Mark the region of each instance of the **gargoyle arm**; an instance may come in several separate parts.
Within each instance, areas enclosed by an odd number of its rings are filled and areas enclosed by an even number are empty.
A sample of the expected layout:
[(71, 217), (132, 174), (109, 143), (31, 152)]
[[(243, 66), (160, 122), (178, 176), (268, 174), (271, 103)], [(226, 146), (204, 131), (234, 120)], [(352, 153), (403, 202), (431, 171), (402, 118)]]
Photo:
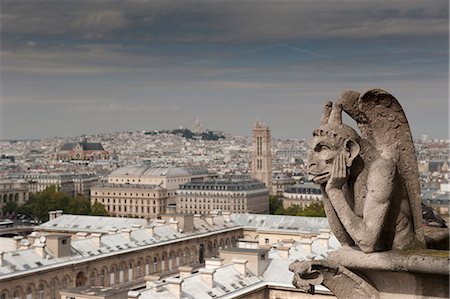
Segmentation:
[(354, 242), (347, 232), (345, 228), (342, 224), (334, 209), (332, 204), (325, 191), (325, 187), (321, 186), (324, 208), (328, 221), (330, 224), (331, 229), (333, 233), (341, 244), (347, 246), (353, 246)]
[(388, 213), (391, 201), (396, 172), (395, 164), (380, 158), (373, 162), (369, 170), (370, 175), (367, 181), (367, 192), (364, 201), (363, 217), (358, 216), (349, 206), (342, 188), (338, 188), (334, 186), (327, 186), (326, 191), (336, 212), (337, 216), (348, 233), (363, 252), (372, 252), (377, 250), (377, 244), (382, 231), (385, 225), (389, 225), (388, 220)]

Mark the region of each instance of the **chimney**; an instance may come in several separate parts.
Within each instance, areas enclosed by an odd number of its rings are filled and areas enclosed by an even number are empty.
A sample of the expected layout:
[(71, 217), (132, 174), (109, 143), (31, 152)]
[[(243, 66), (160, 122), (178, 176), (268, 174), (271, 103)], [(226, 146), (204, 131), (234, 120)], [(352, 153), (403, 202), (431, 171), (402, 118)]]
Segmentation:
[(137, 230), (141, 229), (142, 226), (139, 224), (134, 224), (131, 226), (133, 230)]
[(313, 253), (312, 252), (312, 241), (309, 239), (301, 239), (300, 242), (302, 248), (309, 254)]
[(178, 266), (179, 275), (180, 273), (180, 278), (182, 278), (182, 279), (191, 275), (192, 273), (193, 268), (189, 266), (180, 266), (179, 268)]
[(205, 259), (205, 268), (208, 269), (216, 269), (222, 266), (223, 259), (217, 258), (212, 257), (212, 258)]
[(170, 292), (174, 294), (176, 298), (181, 298), (181, 296), (182, 290), (181, 290), (183, 279), (177, 278), (170, 278), (166, 280), (167, 282), (167, 287)]
[(214, 225), (214, 218), (215, 216), (211, 214), (212, 215), (207, 215), (205, 216), (205, 220), (207, 223), (208, 224), (212, 226)]
[(154, 236), (154, 226), (147, 226), (146, 228), (146, 232), (151, 236)]
[(177, 232), (179, 231), (179, 221), (175, 220), (176, 219), (173, 219), (169, 220), (169, 226)]
[(19, 244), (19, 248), (17, 249), (22, 250), (24, 250), (29, 249), (30, 245), (30, 243), (27, 239), (23, 239)]
[(282, 242), (284, 246), (285, 247), (290, 248), (294, 245), (295, 241), (292, 239), (283, 239)]
[(45, 243), (35, 243), (33, 246), (36, 252), (40, 257), (45, 258), (45, 253), (44, 249), (45, 247)]
[(86, 239), (86, 238), (88, 234), (89, 233), (83, 232), (77, 232), (76, 235), (76, 240), (81, 240)]
[(321, 229), (319, 230), (320, 234), (317, 237), (319, 241), (320, 242), (318, 243), (327, 248), (329, 247), (329, 240), (331, 236), (330, 234), (331, 230), (329, 229)]
[(16, 250), (19, 249), (21, 240), (23, 239), (23, 236), (14, 236), (13, 239), (15, 242), (15, 246), (16, 244), (15, 248)]
[(247, 271), (247, 267), (246, 265), (248, 261), (247, 260), (239, 259), (233, 259), (232, 261), (236, 270), (243, 275), (245, 275)]
[(214, 274), (216, 270), (214, 269), (209, 269), (203, 268), (199, 270), (201, 277), (206, 284), (207, 284), (209, 288), (213, 288), (214, 286)]
[(131, 229), (122, 229), (121, 232), (122, 236), (129, 241), (131, 240)]
[(108, 233), (111, 234), (116, 234), (118, 230), (117, 228), (110, 228), (109, 230), (108, 228)]
[(90, 236), (91, 238), (98, 247), (101, 247), (101, 243), (102, 235), (101, 233), (91, 233)]
[(140, 292), (138, 291), (129, 291), (127, 294), (127, 299), (132, 299), (139, 298), (140, 294)]
[(278, 248), (277, 246), (278, 252), (278, 256), (279, 254), (280, 258), (284, 259), (288, 259), (289, 257), (289, 247), (285, 246), (279, 246)]
[(57, 218), (63, 215), (63, 210), (56, 210), (55, 213), (55, 218)]
[(28, 241), (32, 244), (33, 244), (38, 240), (39, 236), (39, 234), (35, 231), (34, 231), (30, 233), (27, 238), (28, 238)]
[(156, 283), (160, 283), (159, 287), (161, 291), (162, 285), (162, 283), (158, 281), (160, 278), (160, 276), (156, 275), (146, 275), (144, 278), (144, 279), (146, 283), (146, 287), (147, 289), (151, 289), (156, 287)]
[(49, 216), (49, 221), (54, 220), (56, 217), (56, 211), (50, 211), (48, 212)]
[(156, 222), (156, 226), (161, 226), (165, 225), (166, 221), (161, 219), (157, 219)]
[(231, 221), (230, 216), (231, 213), (227, 211), (223, 211), (225, 212), (222, 212), (222, 216), (223, 216), (225, 222), (229, 222)]

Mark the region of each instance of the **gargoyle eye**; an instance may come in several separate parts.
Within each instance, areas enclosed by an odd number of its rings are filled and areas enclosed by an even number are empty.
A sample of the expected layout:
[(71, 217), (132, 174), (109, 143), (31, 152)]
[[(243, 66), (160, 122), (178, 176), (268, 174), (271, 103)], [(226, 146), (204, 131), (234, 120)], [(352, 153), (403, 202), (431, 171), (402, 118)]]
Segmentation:
[(324, 144), (318, 144), (317, 146), (316, 144), (315, 151), (318, 152), (319, 152), (323, 150), (328, 150), (331, 148), (328, 145)]

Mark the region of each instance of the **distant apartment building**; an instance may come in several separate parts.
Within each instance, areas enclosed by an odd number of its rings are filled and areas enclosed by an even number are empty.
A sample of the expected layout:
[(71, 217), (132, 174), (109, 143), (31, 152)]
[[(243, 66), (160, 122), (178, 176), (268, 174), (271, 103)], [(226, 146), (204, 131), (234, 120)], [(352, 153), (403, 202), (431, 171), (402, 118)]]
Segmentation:
[(90, 173), (77, 173), (79, 174), (71, 173), (29, 173), (20, 176), (28, 182), (29, 193), (35, 193), (44, 191), (47, 188), (55, 185), (56, 191), (65, 192), (71, 196), (81, 195), (87, 197), (89, 197), (90, 188), (98, 183), (99, 178), (96, 174)]
[(312, 183), (306, 183), (302, 184), (296, 184), (286, 188), (283, 194), (282, 202), (285, 209), (293, 205), (297, 205), (303, 208), (307, 207), (313, 203), (322, 201), (322, 194), (319, 186), (315, 185)]
[(3, 211), (3, 207), (9, 202), (14, 202), (18, 205), (22, 205), (27, 201), (29, 197), (28, 184), (26, 181), (20, 180), (8, 180), (2, 179), (0, 182), (0, 217), (4, 215)]
[(54, 157), (58, 160), (64, 161), (79, 160), (86, 160), (90, 161), (101, 160), (109, 159), (109, 152), (104, 149), (101, 143), (90, 143), (85, 139), (80, 142), (76, 143), (65, 143), (59, 150)]
[(271, 195), (273, 195), (282, 196), (284, 192), (288, 187), (293, 185), (295, 182), (295, 180), (287, 175), (286, 173), (275, 173), (272, 178), (272, 186)]
[(177, 193), (176, 209), (178, 213), (197, 214), (209, 214), (213, 211), (218, 210), (234, 213), (268, 213), (269, 209), (269, 191), (264, 184), (256, 180), (222, 180), (218, 179), (204, 182), (192, 182), (181, 185)]
[(73, 174), (63, 173), (29, 173), (31, 174), (26, 174), (22, 177), (29, 183), (29, 192), (34, 194), (43, 191), (47, 188), (53, 185), (56, 189), (56, 191), (65, 192), (72, 196), (75, 196), (75, 191), (73, 179)]
[(157, 185), (167, 190), (167, 194), (169, 198), (169, 204), (175, 202), (176, 191), (180, 185), (190, 182), (202, 182), (208, 178), (212, 177), (213, 175), (209, 173), (207, 168), (201, 167), (177, 167), (173, 166), (167, 167), (154, 167), (147, 165), (140, 165), (138, 166), (128, 166), (118, 169), (110, 174), (108, 177), (108, 183), (115, 184), (149, 185)]
[(115, 184), (108, 183), (95, 186), (91, 190), (91, 203), (99, 202), (105, 206), (109, 214), (109, 215), (123, 217), (129, 216), (148, 219), (157, 217), (166, 212), (167, 190), (157, 185), (139, 184)]
[(166, 213), (168, 205), (174, 205), (176, 201), (176, 191), (180, 185), (190, 182), (202, 182), (207, 178), (211, 176), (206, 168), (186, 167), (152, 167), (148, 165), (141, 165), (137, 166), (128, 166), (118, 169), (110, 174), (107, 179), (107, 183), (98, 185), (91, 189), (91, 203), (100, 202), (106, 207), (110, 215), (124, 217), (129, 216), (149, 219), (154, 218)]

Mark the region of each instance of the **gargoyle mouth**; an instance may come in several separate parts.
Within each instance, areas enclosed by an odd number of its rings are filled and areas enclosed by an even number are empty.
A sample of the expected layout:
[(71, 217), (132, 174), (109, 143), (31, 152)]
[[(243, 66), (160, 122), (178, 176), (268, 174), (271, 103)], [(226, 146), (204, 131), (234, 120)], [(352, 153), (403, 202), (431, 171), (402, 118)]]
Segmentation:
[(316, 174), (310, 174), (310, 178), (314, 183), (319, 184), (323, 183), (327, 180), (330, 175), (330, 172), (324, 172), (326, 173)]

